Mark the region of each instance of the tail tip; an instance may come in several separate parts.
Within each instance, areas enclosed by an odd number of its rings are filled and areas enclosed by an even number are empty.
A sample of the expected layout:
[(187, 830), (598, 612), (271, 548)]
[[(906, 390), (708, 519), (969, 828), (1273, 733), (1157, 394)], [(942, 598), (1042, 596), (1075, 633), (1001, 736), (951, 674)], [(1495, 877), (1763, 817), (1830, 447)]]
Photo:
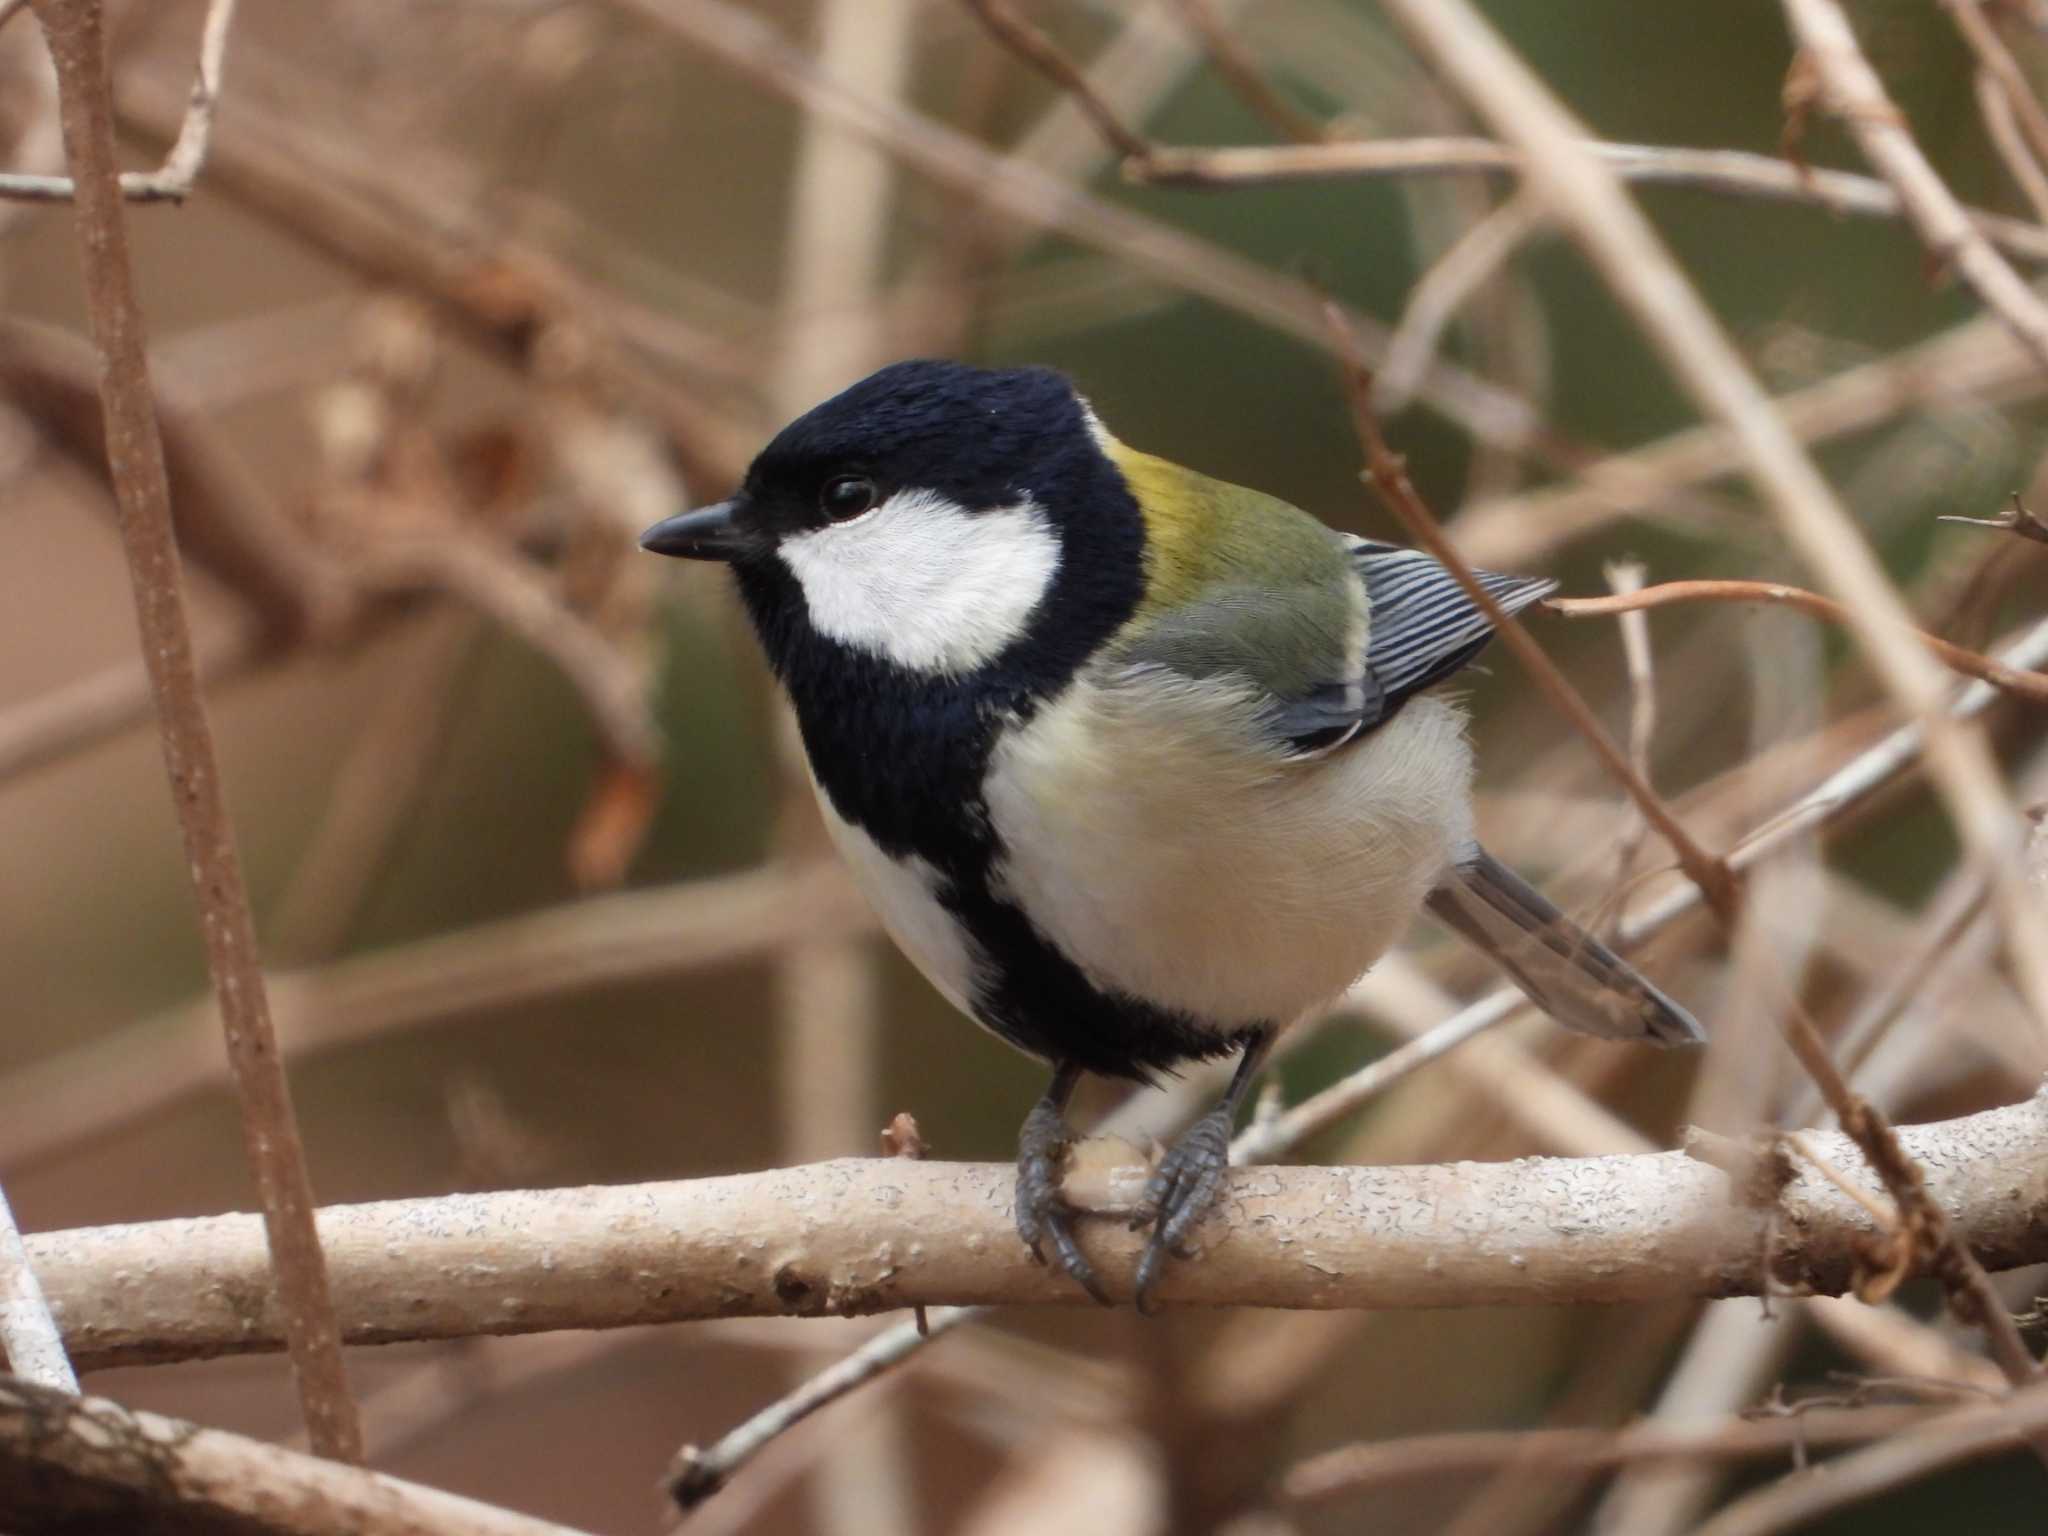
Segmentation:
[(1668, 1048), (1701, 1046), (1706, 1042), (1706, 1033), (1698, 1021), (1690, 1012), (1653, 988), (1643, 999), (1640, 1014), (1647, 1042)]

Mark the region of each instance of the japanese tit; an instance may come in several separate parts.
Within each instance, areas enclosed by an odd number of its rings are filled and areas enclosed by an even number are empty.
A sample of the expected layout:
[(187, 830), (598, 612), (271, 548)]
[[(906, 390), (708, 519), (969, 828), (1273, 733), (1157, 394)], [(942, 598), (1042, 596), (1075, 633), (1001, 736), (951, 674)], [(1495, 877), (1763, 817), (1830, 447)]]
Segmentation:
[[(1137, 1278), (1139, 1304), (1218, 1191), (1234, 1114), (1273, 1039), (1294, 1020), (1331, 1002), (1390, 947), (1422, 906), (1489, 954), (1560, 1024), (1608, 1038), (1683, 1045), (1702, 1038), (1693, 1018), (1476, 843), (1470, 801), (1472, 762), (1461, 704), (1433, 689), (1486, 646), (1491, 625), (1443, 566), (1420, 552), (1340, 534), (1289, 504), (1138, 451), (1115, 439), (1061, 374), (908, 360), (885, 368), (787, 425), (755, 459), (734, 499), (667, 519), (642, 536), (648, 551), (728, 562), (769, 659), (793, 703), (822, 812), (838, 847), (900, 947), (955, 1007), (1055, 1070), (1020, 1139), (1016, 1226), (1034, 1253), (1049, 1239), (1067, 1272), (1104, 1300), (1059, 1192), (1067, 1100), (1083, 1071), (1142, 1081), (1195, 1059), (1241, 1054), (1229, 1092), (1167, 1152), (1140, 1204), (1153, 1229)], [(1552, 582), (1487, 573), (1484, 584), (1509, 611), (1542, 598)]]

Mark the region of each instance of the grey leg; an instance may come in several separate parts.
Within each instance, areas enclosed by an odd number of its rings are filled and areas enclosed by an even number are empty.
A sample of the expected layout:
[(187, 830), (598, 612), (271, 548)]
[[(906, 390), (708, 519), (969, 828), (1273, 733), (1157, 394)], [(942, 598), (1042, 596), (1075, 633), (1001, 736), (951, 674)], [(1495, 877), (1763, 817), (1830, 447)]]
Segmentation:
[(1270, 1037), (1262, 1035), (1247, 1045), (1223, 1100), (1177, 1138), (1148, 1183), (1130, 1223), (1134, 1230), (1150, 1222), (1154, 1232), (1141, 1258), (1135, 1281), (1136, 1303), (1141, 1312), (1150, 1312), (1149, 1299), (1169, 1256), (1186, 1257), (1184, 1240), (1217, 1199), (1228, 1164), (1229, 1144), (1237, 1110), (1270, 1047)]
[(1061, 1192), (1062, 1162), (1070, 1137), (1064, 1114), (1082, 1070), (1072, 1063), (1060, 1064), (1047, 1091), (1028, 1114), (1020, 1133), (1014, 1220), (1020, 1237), (1038, 1262), (1046, 1262), (1040, 1241), (1049, 1238), (1061, 1267), (1099, 1304), (1113, 1304), (1072, 1236), (1072, 1212)]

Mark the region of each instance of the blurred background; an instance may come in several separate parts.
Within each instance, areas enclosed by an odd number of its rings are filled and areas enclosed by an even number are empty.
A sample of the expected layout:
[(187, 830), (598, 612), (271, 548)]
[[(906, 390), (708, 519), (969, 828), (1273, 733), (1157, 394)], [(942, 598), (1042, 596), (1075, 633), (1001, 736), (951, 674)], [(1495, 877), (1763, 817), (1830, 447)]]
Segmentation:
[[(483, 1188), (690, 1177), (877, 1150), (879, 1127), (908, 1109), (940, 1158), (1007, 1160), (1043, 1071), (957, 1019), (870, 928), (824, 852), (767, 677), (720, 574), (638, 556), (632, 536), (671, 509), (724, 494), (775, 425), (886, 359), (919, 353), (1067, 368), (1126, 440), (1384, 538), (1316, 308), (1322, 290), (1391, 328), (1439, 257), (1512, 195), (1508, 178), (1446, 175), (1204, 190), (1132, 183), (1071, 107), (952, 0), (362, 0), (341, 8), (246, 3), (235, 22), (211, 160), (189, 202), (131, 209), (217, 730), (318, 1194), (333, 1203)], [(946, 1340), (862, 1401), (822, 1414), (745, 1471), (689, 1529), (773, 1532), (1671, 1531), (1777, 1462), (1736, 1474), (1434, 1477), (1276, 1511), (1269, 1491), (1302, 1455), (1428, 1431), (1622, 1422), (1658, 1406), (1724, 1413), (1970, 1345), (1911, 1287), (1875, 1342), (1796, 1303), (1363, 1315), (1021, 1314)], [(96, 451), (71, 227), (62, 207), (0, 204), (0, 964), (17, 999), (0, 1034), (0, 1181), (30, 1231), (251, 1207), (183, 862), (135, 665), (134, 619)], [(1861, 808), (1767, 866), (1745, 936), (1680, 924), (1646, 962), (1717, 1036), (1703, 1060), (1623, 1052), (1518, 1020), (1490, 1072), (1442, 1062), (1304, 1149), (1310, 1159), (1396, 1162), (1616, 1149), (1520, 1103), (1517, 1072), (1556, 1074), (1660, 1147), (1688, 1120), (1726, 1132), (1811, 1113), (1755, 1000), (1745, 942), (1792, 968), (1822, 1021), (1838, 1027), (1928, 950), (1862, 1081), (1900, 1119), (1933, 1119), (2023, 1097), (2044, 1067), (1933, 800), (1911, 785)], [(1640, 196), (1674, 251), (1804, 435), (1928, 628), (1987, 649), (2048, 611), (2048, 548), (1934, 522), (2044, 488), (2042, 381), (1897, 222), (1654, 186)], [(1732, 575), (1808, 582), (1745, 487), (1695, 445), (1598, 482), (1586, 467), (1695, 425), (1664, 371), (1571, 248), (1536, 229), (1448, 320), (1438, 367), (1386, 421), (1420, 488), (1475, 558), (1606, 591), (1605, 561), (1634, 556), (1653, 580)], [(661, 1470), (870, 1333), (876, 1324), (766, 1321), (353, 1352), (376, 1466), (607, 1533), (662, 1529)], [(1149, 137), (1176, 146), (1275, 142), (1274, 114), (1234, 85), (1190, 15), (1213, 17), (1291, 108), (1334, 136), (1475, 132), (1372, 5), (1344, 0), (1052, 0), (1029, 8)], [(1653, 776), (1710, 848), (1729, 848), (1891, 723), (1841, 637), (1791, 615), (1716, 606), (1656, 615)], [(1583, 0), (1564, 7), (1489, 6), (1495, 22), (1600, 137), (1776, 153), (1790, 48), (1777, 6), (1746, 0), (1701, 11)], [(1593, 922), (1653, 897), (1668, 855), (1653, 841), (1621, 884), (1624, 802), (1503, 655), (1472, 677), (1487, 841)], [(2030, 217), (1985, 133), (1969, 50), (1925, 0), (1866, 0), (1854, 20), (1920, 140), (1965, 201)], [(202, 6), (114, 3), (117, 104), (132, 165), (154, 167), (185, 108)], [(1400, 998), (1342, 1016), (1275, 1070), (1297, 1100), (1425, 1027), (1422, 981), (1464, 998), (1497, 980), (1418, 924)], [(128, 1402), (277, 1438), (297, 1427), (281, 1359), (102, 1373), (88, 1385)], [(1813, 1530), (2035, 1529), (2040, 1469), (2024, 1459), (1981, 1462)], [(41, 43), (26, 16), (0, 28), (0, 165), (61, 170)], [(1622, 650), (1612, 622), (1544, 620), (1537, 632), (1621, 736), (1631, 720)], [(2045, 799), (2039, 720), (1999, 707), (1988, 717), (2025, 798)], [(1859, 168), (1840, 133), (1816, 119), (1800, 145), (1812, 164)], [(2007, 25), (2026, 69), (2048, 65), (2036, 34)]]

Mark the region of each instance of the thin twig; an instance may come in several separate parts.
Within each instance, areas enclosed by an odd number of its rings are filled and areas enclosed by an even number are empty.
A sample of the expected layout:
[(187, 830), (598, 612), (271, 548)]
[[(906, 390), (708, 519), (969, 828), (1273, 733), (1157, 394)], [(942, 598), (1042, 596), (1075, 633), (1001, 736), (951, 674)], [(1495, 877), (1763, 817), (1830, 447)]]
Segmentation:
[(1044, 31), (1017, 14), (1006, 0), (962, 0), (969, 10), (1003, 43), (1045, 75), (1073, 99), (1104, 137), (1127, 158), (1143, 162), (1150, 154), (1150, 144), (1144, 136), (1128, 126), (1092, 86), (1085, 73)]
[(4, 1191), (0, 1189), (0, 1356), (9, 1371), (31, 1382), (76, 1395), (79, 1389), (77, 1377), (67, 1356), (61, 1334), (30, 1262)]
[[(1940, 0), (1980, 63), (1979, 79), (1989, 81), (2024, 135), (2026, 153), (2019, 157), (2006, 154), (2007, 165), (2031, 196), (2048, 166), (2048, 116), (2022, 69), (2000, 36), (1980, 0)], [(2031, 177), (2021, 166), (2031, 166)], [(1980, 104), (1986, 94), (1980, 89)], [(2043, 207), (2036, 202), (2037, 215)]]
[(1176, 0), (1188, 26), (1200, 36), (1212, 60), (1241, 100), (1285, 137), (1301, 144), (1323, 143), (1328, 136), (1323, 124), (1286, 99), (1233, 35), (1211, 0)]
[[(1435, 176), (1474, 173), (1525, 174), (1525, 156), (1512, 145), (1477, 137), (1450, 136), (1347, 140), (1310, 145), (1187, 148), (1151, 145), (1145, 158), (1132, 163), (1127, 174), (1141, 181), (1199, 188), (1352, 178)], [(1746, 199), (1819, 207), (1831, 213), (1891, 219), (1904, 216), (1902, 200), (1887, 182), (1861, 174), (1814, 168), (1804, 171), (1779, 158), (1740, 151), (1585, 140), (1582, 148), (1626, 181), (1701, 190)], [(2048, 261), (2048, 229), (1999, 214), (1971, 208), (1966, 216), (1985, 238), (2018, 260)]]
[(768, 1404), (709, 1446), (685, 1445), (671, 1462), (665, 1482), (669, 1495), (684, 1512), (694, 1508), (721, 1490), (735, 1473), (779, 1437), (820, 1409), (885, 1374), (934, 1339), (986, 1314), (985, 1307), (917, 1308), (915, 1322), (888, 1329), (804, 1381), (794, 1391)]
[(2028, 348), (2041, 367), (2048, 370), (2048, 307), (2013, 271), (1973, 223), (1914, 141), (1905, 119), (1863, 53), (1838, 0), (1782, 0), (1793, 34), (1817, 77), (1825, 104), (1842, 122), (1877, 172), (1898, 191), (1905, 213), (1934, 257), (1957, 273)]
[(1994, 1404), (1954, 1410), (1911, 1432), (1899, 1434), (1827, 1464), (1824, 1473), (1783, 1479), (1741, 1498), (1695, 1528), (1693, 1536), (1773, 1536), (1779, 1532), (1808, 1527), (1818, 1517), (1948, 1467), (2024, 1443), (2033, 1443), (2048, 1431), (2048, 1385), (2034, 1385)]
[[(206, 163), (222, 78), (226, 46), (237, 0), (210, 0), (203, 24), (199, 59), (184, 116), (175, 141), (158, 170), (147, 173), (122, 173), (119, 178), (120, 195), (136, 202), (181, 202), (190, 194)], [(0, 174), (0, 199), (40, 202), (73, 201), (77, 192), (70, 177)]]
[(307, 1168), (269, 1010), (256, 939), (194, 660), (171, 514), (169, 484), (147, 363), (145, 333), (127, 246), (124, 208), (118, 183), (100, 0), (34, 0), (58, 74), (66, 156), (77, 185), (76, 226), (92, 333), (101, 354), (107, 448), (144, 650), (158, 704), (165, 761), (199, 903), (209, 969), (221, 1009), (228, 1054), (235, 1067), (248, 1161), (257, 1184), (303, 1412), (316, 1450), (341, 1460), (361, 1459), (361, 1432), (343, 1367)]
[[(1783, 584), (1743, 580), (1690, 580), (1663, 583), (1631, 593), (1605, 597), (1546, 599), (1543, 606), (1568, 618), (1631, 614), (1661, 607), (1692, 602), (1745, 603), (1788, 606), (1846, 627), (1853, 621), (1842, 604), (1807, 590)], [(1958, 674), (1981, 680), (2008, 693), (2035, 703), (2048, 704), (2048, 673), (2021, 671), (1917, 629), (1914, 633), (1934, 655)]]
[(191, 1536), (195, 1532), (235, 1532), (242, 1536), (581, 1536), (573, 1529), (390, 1476), (324, 1460), (251, 1438), (91, 1397), (80, 1398), (0, 1375), (0, 1500), (11, 1536), (55, 1536), (84, 1531), (119, 1531), (125, 1536)]
[[(1409, 480), (1403, 463), (1387, 446), (1372, 404), (1372, 377), (1354, 351), (1349, 360), (1348, 392), (1367, 462), (1365, 476), (1388, 509), (1422, 548), (1445, 565), (1471, 600), (1483, 612), (1544, 694), (1590, 745), (1609, 772), (1668, 843), (1686, 873), (1725, 922), (1734, 920), (1739, 892), (1725, 862), (1700, 847), (1610, 737), (1594, 713), (1516, 617), (1506, 612), (1451, 544)], [(1342, 319), (1332, 311), (1331, 324), (1343, 335)]]
[(1695, 1422), (1648, 1420), (1617, 1429), (1569, 1428), (1429, 1434), (1347, 1446), (1318, 1454), (1289, 1468), (1280, 1481), (1280, 1496), (1292, 1504), (1318, 1504), (1419, 1480), (1440, 1481), (1487, 1473), (1509, 1465), (1530, 1467), (1551, 1475), (1656, 1464), (1749, 1461), (1789, 1455), (1798, 1443), (1815, 1448), (1857, 1446), (1938, 1421), (1944, 1410), (1914, 1406), (1826, 1410), (1771, 1420), (1724, 1417)]
[(2048, 524), (2024, 505), (2017, 492), (2013, 494), (2005, 511), (1994, 518), (1975, 518), (1950, 514), (1938, 515), (1936, 521), (1987, 528), (2012, 533), (2020, 537), (2048, 545)]

